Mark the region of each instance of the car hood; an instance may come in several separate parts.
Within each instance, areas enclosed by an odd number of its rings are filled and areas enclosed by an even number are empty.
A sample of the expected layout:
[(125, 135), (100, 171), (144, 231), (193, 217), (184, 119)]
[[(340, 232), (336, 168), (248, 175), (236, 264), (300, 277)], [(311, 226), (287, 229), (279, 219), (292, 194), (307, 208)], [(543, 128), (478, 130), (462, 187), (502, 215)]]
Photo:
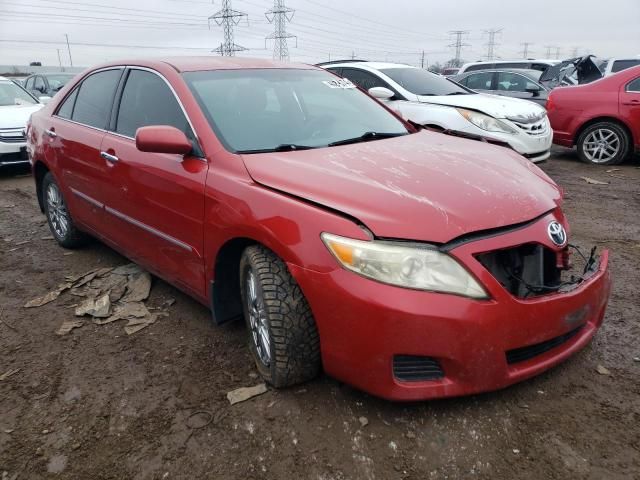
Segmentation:
[(421, 103), (429, 103), (448, 106), (464, 108), (481, 112), (496, 118), (504, 119), (505, 118), (520, 121), (531, 119), (531, 121), (537, 121), (545, 115), (545, 110), (541, 107), (529, 101), (525, 100), (501, 96), (486, 94), (470, 94), (468, 95), (430, 96), (419, 96), (418, 99)]
[(468, 233), (511, 225), (530, 220), (555, 208), (561, 201), (560, 191), (554, 182), (537, 167), (508, 149), (437, 133), (423, 131), (402, 137), (343, 146), (293, 152), (250, 154), (242, 156), (247, 169), (254, 181), (265, 186), (341, 212), (359, 220), (378, 237), (395, 238), (443, 243)]
[(27, 105), (16, 105), (0, 106), (0, 129), (15, 128), (24, 128), (31, 114), (44, 106), (41, 104), (29, 104)]

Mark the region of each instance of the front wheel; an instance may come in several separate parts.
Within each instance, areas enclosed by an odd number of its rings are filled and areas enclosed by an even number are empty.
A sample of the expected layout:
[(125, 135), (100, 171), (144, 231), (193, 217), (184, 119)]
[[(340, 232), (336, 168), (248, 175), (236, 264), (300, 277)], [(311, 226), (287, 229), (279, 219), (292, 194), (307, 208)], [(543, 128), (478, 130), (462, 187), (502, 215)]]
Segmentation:
[(319, 336), (311, 310), (300, 288), (289, 272), (284, 262), (271, 251), (261, 246), (250, 246), (243, 253), (240, 264), (240, 276), (244, 315), (249, 335), (249, 346), (258, 369), (265, 381), (276, 387), (285, 387), (313, 379), (318, 373), (321, 365)]
[(58, 244), (66, 248), (75, 248), (85, 243), (87, 239), (87, 235), (77, 229), (68, 209), (61, 190), (52, 174), (48, 172), (43, 179), (42, 186), (42, 193), (44, 201), (44, 208), (46, 217), (51, 231)]
[(613, 122), (603, 121), (589, 126), (581, 133), (577, 141), (578, 153), (582, 161), (589, 163), (605, 165), (611, 165), (618, 164), (624, 161), (629, 154), (630, 146), (630, 139), (626, 131), (619, 125)]

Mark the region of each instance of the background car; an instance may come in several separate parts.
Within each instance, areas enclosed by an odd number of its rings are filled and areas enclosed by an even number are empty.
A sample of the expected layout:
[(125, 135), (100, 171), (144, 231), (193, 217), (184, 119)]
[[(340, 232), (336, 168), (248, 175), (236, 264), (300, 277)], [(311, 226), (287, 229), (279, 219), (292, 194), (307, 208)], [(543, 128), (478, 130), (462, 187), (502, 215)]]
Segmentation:
[(441, 73), (443, 76), (450, 77), (455, 75), (458, 74), (460, 69), (459, 68), (451, 67), (446, 67), (448, 68), (444, 68)]
[(522, 69), (500, 70), (493, 69), (491, 70), (473, 71), (451, 77), (455, 81), (475, 91), (486, 93), (523, 99), (532, 101), (545, 107), (549, 91), (542, 85), (538, 81), (543, 72), (539, 70), (526, 70)]
[(554, 132), (554, 143), (568, 147), (576, 146), (580, 159), (590, 163), (610, 165), (622, 162), (635, 150), (640, 150), (640, 66), (625, 70), (589, 84), (571, 87), (556, 88), (552, 91), (547, 101), (547, 110)]
[(0, 167), (21, 164), (28, 164), (28, 158), (26, 146), (25, 129), (28, 120), (31, 114), (44, 106), (38, 100), (23, 88), (14, 82), (4, 77), (0, 77)]
[(611, 58), (604, 60), (598, 65), (604, 76), (608, 76), (615, 73), (619, 72), (632, 67), (640, 65), (640, 56), (636, 57), (622, 58), (617, 57)]
[(560, 60), (554, 60), (542, 59), (538, 60), (530, 59), (526, 59), (522, 60), (516, 60), (484, 61), (472, 62), (464, 64), (460, 69), (458, 74), (467, 73), (465, 72), (492, 69), (527, 69), (538, 70), (544, 72), (551, 66), (558, 64)]
[(550, 154), (552, 134), (544, 108), (525, 100), (478, 93), (444, 77), (416, 67), (393, 63), (345, 61), (318, 64), (337, 75), (348, 79), (401, 114), (405, 118), (425, 127), (488, 140), (509, 147), (534, 162), (546, 160)]
[(39, 73), (27, 77), (23, 82), (26, 89), (41, 100), (46, 101), (57, 93), (61, 88), (65, 86), (68, 81), (74, 78), (75, 74), (69, 73)]

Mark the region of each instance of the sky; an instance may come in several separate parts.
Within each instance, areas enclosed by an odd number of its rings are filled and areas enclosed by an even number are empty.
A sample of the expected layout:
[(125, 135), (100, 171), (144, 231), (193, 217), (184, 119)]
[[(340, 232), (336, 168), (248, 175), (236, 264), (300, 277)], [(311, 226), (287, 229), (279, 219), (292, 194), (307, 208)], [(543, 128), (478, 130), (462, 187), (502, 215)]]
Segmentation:
[[(385, 60), (421, 66), (424, 53), (424, 66), (446, 61), (454, 56), (452, 30), (469, 31), (463, 37), (462, 58), (467, 61), (480, 60), (487, 54), (488, 29), (503, 29), (496, 36), (496, 58), (522, 58), (523, 42), (529, 42), (529, 57), (550, 58), (566, 58), (575, 54), (594, 54), (600, 57), (640, 55), (640, 0), (542, 0), (507, 2), (503, 0), (384, 0), (285, 0), (286, 6), (294, 10), (292, 19), (286, 26), (288, 32), (297, 36), (287, 40), (291, 60), (308, 63), (354, 57), (370, 60)], [(39, 60), (45, 66), (69, 65), (88, 66), (116, 59), (184, 55), (209, 55), (223, 40), (222, 28), (213, 22), (208, 26), (208, 18), (222, 8), (222, 0), (0, 0), (0, 65), (23, 65)], [(265, 17), (265, 12), (274, 6), (273, 0), (231, 0), (233, 9), (247, 13), (234, 29), (234, 42), (248, 49), (237, 56), (273, 57), (273, 40), (264, 40), (275, 28)], [(70, 39), (71, 61), (65, 35)]]

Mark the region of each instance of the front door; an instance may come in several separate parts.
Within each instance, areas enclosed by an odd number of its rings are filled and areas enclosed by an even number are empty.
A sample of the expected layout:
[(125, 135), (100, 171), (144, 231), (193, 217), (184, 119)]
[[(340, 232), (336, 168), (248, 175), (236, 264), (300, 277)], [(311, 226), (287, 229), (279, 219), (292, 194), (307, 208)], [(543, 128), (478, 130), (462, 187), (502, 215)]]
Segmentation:
[(628, 119), (627, 124), (631, 126), (633, 130), (633, 135), (636, 145), (640, 145), (640, 78), (639, 76), (625, 85), (620, 93), (620, 112), (622, 117)]
[[(106, 206), (107, 218), (106, 226), (110, 238), (143, 264), (168, 280), (202, 297), (205, 293), (205, 279), (203, 257), (204, 187), (209, 163), (202, 156), (191, 127), (183, 110), (164, 78), (152, 71), (132, 68), (128, 72), (115, 117), (102, 143), (102, 153), (112, 160)], [(193, 154), (185, 155), (146, 153), (136, 149), (135, 136), (137, 128), (152, 125), (172, 125), (184, 132), (194, 143)]]

